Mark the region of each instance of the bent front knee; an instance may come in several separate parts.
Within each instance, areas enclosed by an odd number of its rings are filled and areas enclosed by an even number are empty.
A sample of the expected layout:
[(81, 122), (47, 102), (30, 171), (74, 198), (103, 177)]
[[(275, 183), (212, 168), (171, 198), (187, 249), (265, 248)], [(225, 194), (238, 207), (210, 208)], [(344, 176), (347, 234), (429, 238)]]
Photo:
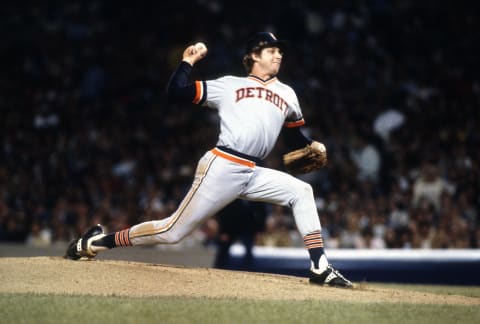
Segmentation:
[(184, 237), (185, 236), (178, 235), (178, 234), (174, 232), (168, 233), (169, 232), (162, 234), (162, 239), (165, 243), (170, 244), (176, 244), (180, 242)]
[(295, 186), (294, 187), (294, 196), (292, 200), (291, 199), (291, 203), (293, 206), (296, 202), (306, 200), (313, 199), (313, 189), (311, 185), (305, 182), (300, 182)]

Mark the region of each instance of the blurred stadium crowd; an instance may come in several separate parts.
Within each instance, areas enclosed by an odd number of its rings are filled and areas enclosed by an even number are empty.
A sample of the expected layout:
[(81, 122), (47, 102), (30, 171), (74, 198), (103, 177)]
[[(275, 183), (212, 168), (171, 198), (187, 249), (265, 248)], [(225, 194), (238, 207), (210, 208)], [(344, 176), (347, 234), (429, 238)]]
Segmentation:
[[(202, 40), (210, 47), (208, 57), (197, 65), (193, 77), (211, 79), (225, 74), (244, 75), (241, 63), (244, 41), (250, 33), (266, 29), (291, 42), (279, 78), (297, 90), (310, 136), (325, 143), (329, 151), (329, 165), (325, 170), (302, 177), (313, 185), (327, 246), (343, 248), (478, 248), (480, 244), (480, 149), (479, 7), (456, 2), (381, 0), (347, 1), (237, 1), (226, 4), (216, 0), (138, 2), (88, 1), (73, 0), (64, 2), (28, 1), (2, 5), (0, 97), (0, 241), (23, 242), (35, 245), (63, 244), (95, 223), (105, 224), (110, 231), (123, 229), (138, 222), (166, 217), (176, 208), (190, 184), (198, 157), (216, 144), (217, 122), (215, 112), (191, 105), (167, 105), (164, 88), (186, 45)], [(302, 246), (291, 213), (286, 208), (267, 206), (264, 229), (257, 234), (257, 245)], [(213, 218), (182, 244), (199, 244), (214, 239), (218, 225)], [(288, 150), (281, 139), (266, 164), (281, 169), (281, 154)]]

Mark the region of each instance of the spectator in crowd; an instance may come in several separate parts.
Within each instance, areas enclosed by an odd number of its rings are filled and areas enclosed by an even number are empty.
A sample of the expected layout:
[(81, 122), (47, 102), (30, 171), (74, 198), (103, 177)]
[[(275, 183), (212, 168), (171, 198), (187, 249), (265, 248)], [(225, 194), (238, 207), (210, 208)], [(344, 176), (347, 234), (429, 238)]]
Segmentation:
[(373, 230), (370, 226), (367, 226), (362, 229), (361, 234), (361, 238), (356, 247), (356, 248), (365, 249), (384, 249), (386, 248), (386, 244), (382, 236), (375, 234)]
[(430, 204), (438, 211), (441, 206), (441, 198), (443, 193), (447, 192), (452, 194), (453, 188), (440, 176), (438, 168), (433, 162), (425, 162), (422, 167), (421, 174), (415, 181), (413, 187), (413, 199), (412, 203), (414, 207), (418, 207), (421, 203)]
[(368, 181), (376, 183), (379, 179), (381, 164), (381, 158), (380, 154), (378, 150), (373, 144), (368, 142), (366, 138), (362, 135), (355, 135), (353, 138), (352, 149), (351, 147), (350, 155), (357, 169), (357, 179), (361, 182)]

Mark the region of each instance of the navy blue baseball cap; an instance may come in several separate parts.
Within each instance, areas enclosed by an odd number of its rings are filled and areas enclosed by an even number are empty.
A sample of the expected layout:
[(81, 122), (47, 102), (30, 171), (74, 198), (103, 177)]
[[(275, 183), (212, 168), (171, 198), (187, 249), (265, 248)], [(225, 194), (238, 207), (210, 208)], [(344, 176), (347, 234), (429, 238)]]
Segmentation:
[(285, 51), (287, 46), (287, 42), (283, 40), (278, 40), (273, 33), (267, 32), (258, 32), (249, 38), (246, 43), (245, 50), (245, 54), (248, 54), (256, 50), (257, 50), (269, 47), (277, 47), (284, 51)]

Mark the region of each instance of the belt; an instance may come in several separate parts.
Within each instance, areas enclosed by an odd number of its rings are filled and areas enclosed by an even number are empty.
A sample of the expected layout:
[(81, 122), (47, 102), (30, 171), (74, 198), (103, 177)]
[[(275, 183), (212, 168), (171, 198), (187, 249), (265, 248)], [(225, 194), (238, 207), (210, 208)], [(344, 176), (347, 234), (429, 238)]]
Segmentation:
[(249, 167), (253, 167), (257, 164), (261, 164), (262, 160), (258, 158), (245, 154), (223, 146), (218, 146), (210, 151), (216, 155), (224, 158), (233, 162), (235, 162)]

